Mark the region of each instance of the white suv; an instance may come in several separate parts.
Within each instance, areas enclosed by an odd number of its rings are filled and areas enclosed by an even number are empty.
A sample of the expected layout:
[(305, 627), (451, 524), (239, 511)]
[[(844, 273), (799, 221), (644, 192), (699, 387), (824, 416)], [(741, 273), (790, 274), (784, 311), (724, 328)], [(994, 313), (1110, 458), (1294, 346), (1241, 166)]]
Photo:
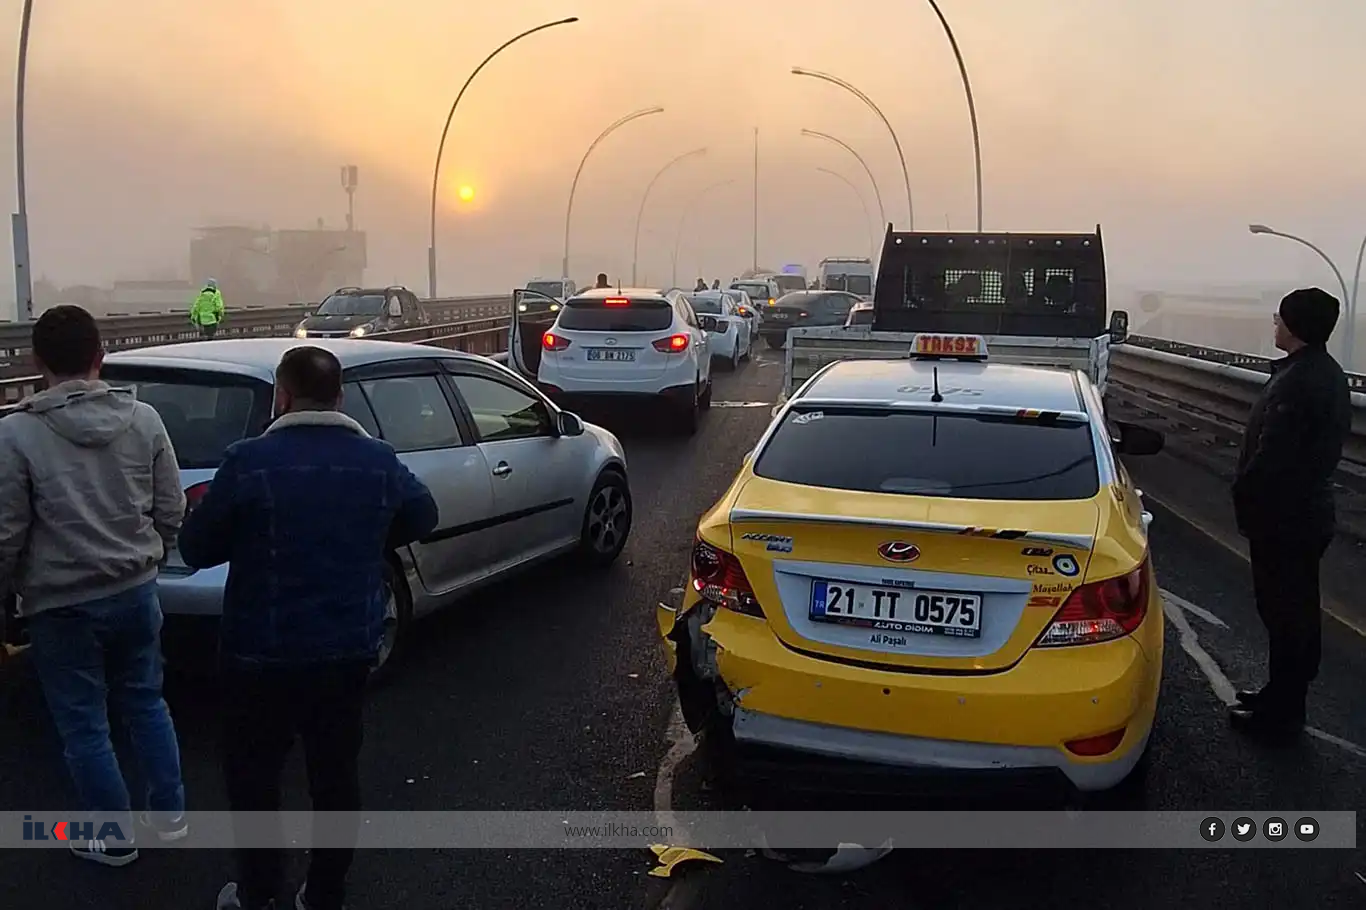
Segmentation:
[[(548, 312), (533, 299), (533, 292), (520, 290), (514, 298), (514, 314), (541, 310), (541, 319), (514, 316), (509, 348), (512, 365), (526, 376), (534, 376), (543, 391), (557, 403), (584, 399), (653, 397), (666, 399), (677, 410), (681, 428), (689, 433), (695, 432), (700, 411), (710, 407), (712, 394), (711, 355), (706, 330), (713, 317), (697, 317), (683, 291), (648, 289), (595, 289), (584, 291), (565, 302), (548, 326), (544, 326)], [(539, 330), (539, 345), (532, 341)]]

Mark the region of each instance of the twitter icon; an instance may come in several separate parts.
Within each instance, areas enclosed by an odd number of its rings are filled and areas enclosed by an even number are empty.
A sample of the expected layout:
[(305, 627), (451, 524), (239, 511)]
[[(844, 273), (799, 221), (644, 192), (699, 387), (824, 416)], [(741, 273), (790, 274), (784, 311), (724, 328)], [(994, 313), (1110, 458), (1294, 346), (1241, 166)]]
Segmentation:
[(1257, 825), (1251, 818), (1241, 817), (1234, 820), (1232, 827), (1232, 833), (1235, 839), (1241, 842), (1246, 842), (1251, 840), (1256, 836), (1257, 830)]

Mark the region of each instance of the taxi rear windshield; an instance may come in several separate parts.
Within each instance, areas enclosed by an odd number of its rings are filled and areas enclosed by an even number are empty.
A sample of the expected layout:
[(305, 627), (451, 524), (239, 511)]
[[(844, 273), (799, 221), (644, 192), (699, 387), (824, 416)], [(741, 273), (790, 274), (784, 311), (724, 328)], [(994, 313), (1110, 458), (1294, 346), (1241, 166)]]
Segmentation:
[(561, 312), (558, 323), (560, 328), (572, 331), (621, 332), (655, 332), (667, 329), (673, 324), (673, 307), (666, 301), (658, 299), (629, 299), (623, 304), (608, 299), (588, 298), (570, 300)]
[(935, 414), (872, 408), (790, 410), (753, 468), (759, 477), (803, 485), (855, 491), (969, 499), (1030, 501), (1090, 499), (1098, 493), (1099, 481), (1090, 427), (1086, 424), (955, 413)]

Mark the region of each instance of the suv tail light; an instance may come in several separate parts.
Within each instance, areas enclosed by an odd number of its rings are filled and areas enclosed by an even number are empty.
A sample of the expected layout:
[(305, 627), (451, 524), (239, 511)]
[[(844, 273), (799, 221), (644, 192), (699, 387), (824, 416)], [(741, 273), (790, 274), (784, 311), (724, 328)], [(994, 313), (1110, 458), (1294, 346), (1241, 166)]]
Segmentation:
[(186, 509), (187, 513), (192, 510), (198, 505), (209, 488), (210, 482), (205, 481), (193, 485), (185, 489)]
[(740, 563), (734, 555), (697, 539), (692, 555), (692, 586), (706, 601), (741, 614), (762, 618), (764, 614)]
[(552, 332), (548, 331), (543, 334), (542, 341), (542, 346), (545, 351), (558, 352), (567, 349), (570, 345), (570, 341), (566, 338), (557, 335)]
[(1099, 643), (1119, 638), (1132, 633), (1143, 621), (1147, 612), (1149, 596), (1149, 558), (1145, 557), (1138, 567), (1125, 575), (1084, 584), (1075, 589), (1060, 608), (1038, 643), (1041, 647)]
[(664, 338), (653, 341), (653, 347), (657, 350), (664, 353), (679, 353), (687, 350), (690, 344), (690, 340), (689, 336), (682, 334), (677, 334)]

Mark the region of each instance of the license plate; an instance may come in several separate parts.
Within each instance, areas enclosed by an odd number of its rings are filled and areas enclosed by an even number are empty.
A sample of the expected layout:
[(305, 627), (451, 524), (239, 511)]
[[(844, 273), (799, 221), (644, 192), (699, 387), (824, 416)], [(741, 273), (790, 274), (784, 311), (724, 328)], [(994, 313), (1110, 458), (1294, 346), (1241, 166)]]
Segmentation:
[(886, 587), (817, 579), (813, 582), (810, 615), (811, 620), (870, 628), (882, 631), (975, 638), (980, 636), (981, 612), (981, 595), (972, 593)]
[(587, 360), (591, 362), (633, 362), (635, 358), (635, 350), (588, 348), (587, 353)]

